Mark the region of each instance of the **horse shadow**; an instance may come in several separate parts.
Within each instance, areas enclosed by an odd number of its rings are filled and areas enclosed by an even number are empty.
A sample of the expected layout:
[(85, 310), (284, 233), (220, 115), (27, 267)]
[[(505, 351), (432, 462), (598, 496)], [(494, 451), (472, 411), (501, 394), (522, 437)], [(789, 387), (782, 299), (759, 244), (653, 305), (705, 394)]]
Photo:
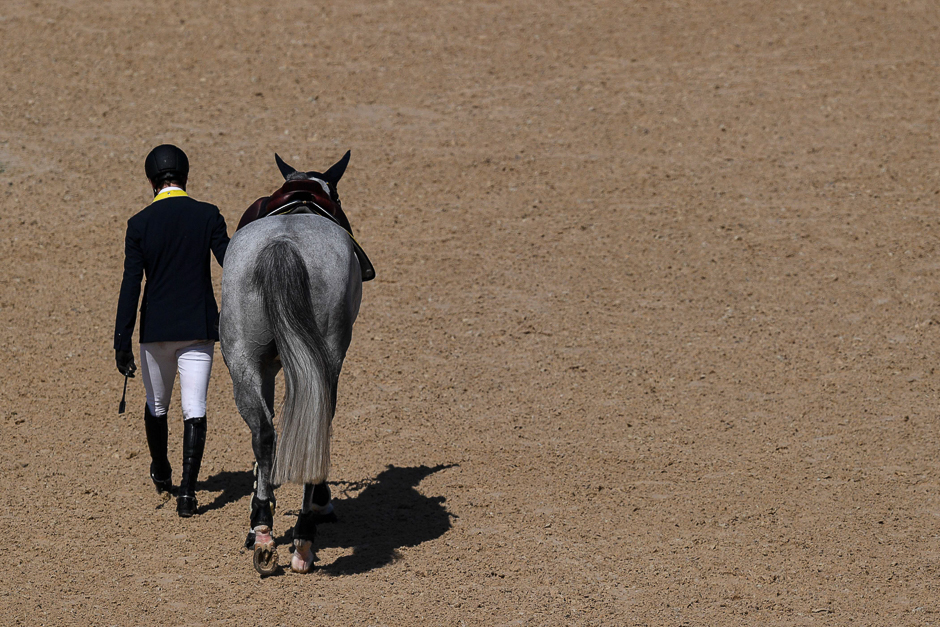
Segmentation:
[[(330, 564), (317, 565), (318, 571), (334, 576), (360, 574), (388, 565), (400, 559), (399, 548), (415, 546), (440, 537), (452, 528), (451, 519), (457, 517), (446, 510), (444, 496), (426, 497), (415, 489), (423, 479), (442, 470), (455, 467), (456, 463), (433, 466), (399, 467), (391, 465), (373, 479), (353, 482), (329, 481), (337, 522), (317, 525), (316, 549), (331, 548), (352, 549), (352, 553), (340, 557)], [(198, 508), (200, 514), (221, 508), (250, 496), (253, 492), (254, 476), (252, 471), (222, 471), (200, 482), (199, 489), (213, 492), (221, 492), (213, 501)], [(291, 545), (293, 528), (288, 528), (282, 536), (276, 538), (277, 545)], [(285, 513), (296, 516), (298, 511)]]
[(199, 482), (198, 489), (213, 492), (222, 492), (211, 503), (198, 507), (198, 514), (204, 514), (209, 511), (220, 509), (231, 503), (239, 501), (253, 493), (254, 479), (253, 470), (245, 471), (222, 471), (204, 480)]
[(398, 467), (392, 465), (373, 479), (359, 482), (330, 482), (334, 506), (338, 519), (338, 523), (318, 525), (315, 547), (319, 549), (330, 547), (352, 549), (352, 554), (342, 556), (331, 563), (316, 566), (320, 572), (334, 576), (360, 574), (385, 566), (400, 559), (399, 548), (419, 545), (440, 537), (452, 528), (451, 519), (457, 517), (447, 511), (444, 505), (445, 496), (427, 497), (418, 492), (416, 487), (427, 476), (452, 467), (456, 464), (434, 466)]

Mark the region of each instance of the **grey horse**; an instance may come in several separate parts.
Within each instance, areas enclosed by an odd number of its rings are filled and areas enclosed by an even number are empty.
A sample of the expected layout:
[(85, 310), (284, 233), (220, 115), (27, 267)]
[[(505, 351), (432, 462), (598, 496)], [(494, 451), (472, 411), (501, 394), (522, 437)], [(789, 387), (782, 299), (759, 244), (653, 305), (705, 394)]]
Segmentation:
[[(328, 484), (331, 425), (336, 405), (337, 383), (360, 306), (362, 291), (361, 269), (351, 234), (329, 218), (309, 213), (270, 215), (239, 228), (231, 239), (226, 255), (221, 298), (220, 334), (222, 355), (232, 377), (236, 406), (251, 431), (256, 475), (247, 548), (254, 547), (254, 566), (263, 576), (273, 573), (277, 566), (277, 554), (273, 535), (274, 487), (288, 482), (304, 484), (302, 508), (293, 531), (294, 549), (290, 567), (299, 573), (311, 570), (316, 524), (334, 517)], [(277, 157), (278, 166), (288, 183), (307, 181), (324, 192), (316, 201), (322, 206), (332, 197), (338, 205), (336, 186), (348, 163), (349, 153), (325, 173), (296, 171)], [(285, 374), (285, 395), (279, 420), (280, 436), (276, 432), (274, 418), (275, 376), (282, 367)]]

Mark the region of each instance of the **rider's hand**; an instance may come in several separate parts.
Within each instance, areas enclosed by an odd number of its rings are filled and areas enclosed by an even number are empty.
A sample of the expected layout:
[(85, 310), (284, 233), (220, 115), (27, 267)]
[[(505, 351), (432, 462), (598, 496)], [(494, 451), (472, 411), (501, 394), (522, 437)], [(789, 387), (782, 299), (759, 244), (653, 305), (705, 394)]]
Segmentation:
[(137, 368), (134, 359), (133, 351), (127, 351), (115, 350), (115, 357), (117, 368), (122, 375), (133, 378)]

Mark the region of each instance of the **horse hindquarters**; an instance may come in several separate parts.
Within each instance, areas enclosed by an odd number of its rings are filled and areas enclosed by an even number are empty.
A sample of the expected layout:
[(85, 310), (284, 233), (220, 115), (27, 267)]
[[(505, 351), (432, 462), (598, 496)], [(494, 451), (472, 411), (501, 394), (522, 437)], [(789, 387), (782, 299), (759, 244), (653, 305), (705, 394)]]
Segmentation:
[(273, 331), (285, 378), (285, 397), (281, 418), (281, 431), (277, 449), (273, 480), (275, 484), (289, 482), (318, 484), (326, 480), (330, 463), (330, 430), (336, 399), (336, 384), (339, 372), (335, 365), (329, 348), (316, 324), (308, 271), (295, 245), (286, 238), (277, 238), (264, 246), (257, 258), (253, 281), (261, 295), (265, 316)]

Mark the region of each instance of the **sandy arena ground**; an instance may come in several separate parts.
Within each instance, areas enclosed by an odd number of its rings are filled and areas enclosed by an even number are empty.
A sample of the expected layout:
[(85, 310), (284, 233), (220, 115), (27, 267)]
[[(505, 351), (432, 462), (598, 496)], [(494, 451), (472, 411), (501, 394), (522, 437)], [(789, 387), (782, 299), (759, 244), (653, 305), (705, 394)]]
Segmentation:
[[(935, 1), (548, 1), (190, 2), (3, 0), (0, 10), (0, 513), (7, 537), (0, 589), (0, 624), (9, 625), (924, 625), (940, 622), (940, 438), (937, 355), (940, 345), (940, 169), (938, 165), (940, 6)], [(183, 521), (151, 489), (142, 420), (143, 385), (131, 382), (127, 415), (116, 414), (122, 386), (111, 347), (126, 220), (149, 201), (142, 159), (162, 141), (180, 144), (191, 158), (190, 193), (220, 206), (232, 229), (248, 203), (280, 186), (274, 151), (301, 169), (322, 169), (352, 148), (352, 161), (340, 188), (347, 212), (379, 275), (365, 287), (362, 309), (340, 384), (331, 479), (340, 523), (321, 528), (316, 572), (259, 579), (245, 550), (253, 456), (219, 351), (210, 392), (209, 439), (199, 488), (200, 516)], [(275, 531), (282, 537), (298, 512), (299, 487), (280, 489)], [(171, 455), (178, 476), (182, 426), (177, 408), (171, 414)]]

